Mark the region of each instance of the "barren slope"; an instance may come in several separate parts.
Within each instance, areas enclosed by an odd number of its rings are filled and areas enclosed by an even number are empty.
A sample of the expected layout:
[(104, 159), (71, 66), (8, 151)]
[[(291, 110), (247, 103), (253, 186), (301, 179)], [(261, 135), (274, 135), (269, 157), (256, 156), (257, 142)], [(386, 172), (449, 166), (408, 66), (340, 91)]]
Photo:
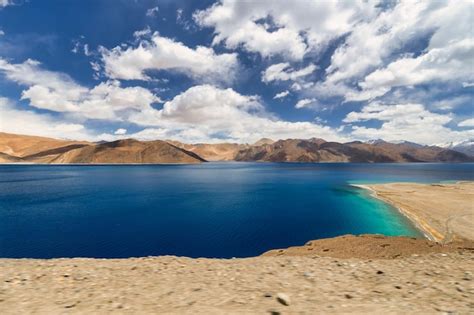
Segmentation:
[(383, 142), (371, 144), (358, 141), (348, 143), (326, 142), (320, 139), (311, 139), (307, 140), (295, 139), (288, 139), (286, 140), (280, 140), (270, 144), (259, 146), (253, 146), (239, 151), (235, 159), (239, 161), (260, 161), (283, 162), (357, 162), (361, 163), (384, 162), (469, 162), (474, 160), (470, 157), (461, 153), (436, 147), (402, 144), (395, 144)]
[(193, 152), (208, 161), (229, 161), (234, 160), (236, 155), (240, 151), (250, 146), (244, 144), (228, 143), (206, 144), (202, 143), (194, 144), (187, 144), (176, 141), (167, 141), (170, 143), (180, 148), (182, 148), (188, 151)]
[(13, 156), (22, 158), (42, 153), (43, 152), (66, 147), (73, 145), (89, 145), (90, 143), (82, 141), (74, 141), (54, 139), (50, 138), (33, 136), (4, 133), (0, 132), (0, 152)]
[(131, 139), (121, 140), (74, 149), (64, 153), (50, 162), (55, 163), (198, 163), (206, 161), (193, 153), (177, 147), (163, 141), (155, 141), (143, 142)]

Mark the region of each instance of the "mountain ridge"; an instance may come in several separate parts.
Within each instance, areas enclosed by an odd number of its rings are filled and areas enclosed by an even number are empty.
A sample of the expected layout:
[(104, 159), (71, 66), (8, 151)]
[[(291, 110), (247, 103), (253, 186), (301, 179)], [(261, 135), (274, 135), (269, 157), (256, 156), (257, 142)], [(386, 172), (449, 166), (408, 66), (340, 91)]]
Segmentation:
[(418, 162), (474, 162), (474, 158), (463, 153), (457, 151), (436, 146), (426, 146), (404, 141), (392, 143), (380, 139), (366, 142), (356, 141), (343, 143), (327, 141), (319, 138), (273, 140), (264, 138), (253, 144), (225, 143), (210, 144), (206, 143), (189, 144), (171, 140), (164, 140), (142, 141), (134, 139), (124, 139), (107, 142), (103, 141), (94, 143), (83, 141), (62, 140), (50, 138), (4, 133), (0, 133), (0, 163), (81, 164), (124, 164), (128, 163), (149, 164), (200, 163), (210, 161), (275, 162), (306, 162), (310, 163), (329, 162), (354, 163), (395, 163)]

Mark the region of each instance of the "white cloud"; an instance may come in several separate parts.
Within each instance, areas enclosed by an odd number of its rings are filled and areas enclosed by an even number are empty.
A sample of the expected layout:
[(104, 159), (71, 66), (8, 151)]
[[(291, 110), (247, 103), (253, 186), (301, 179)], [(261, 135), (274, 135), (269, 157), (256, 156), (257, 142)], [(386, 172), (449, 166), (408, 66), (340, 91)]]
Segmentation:
[(316, 101), (315, 97), (310, 99), (306, 98), (307, 99), (302, 99), (300, 100), (296, 103), (295, 108), (299, 109), (307, 107)]
[[(155, 136), (194, 142), (208, 142), (224, 141), (253, 142), (263, 137), (282, 138), (295, 137), (306, 138), (314, 136), (337, 140), (342, 139), (334, 130), (328, 127), (308, 122), (289, 122), (278, 119), (266, 111), (259, 97), (242, 95), (231, 89), (221, 89), (211, 85), (200, 85), (192, 87), (165, 103), (160, 111), (150, 105), (160, 99), (143, 87), (121, 87), (118, 81), (103, 82), (90, 89), (82, 86), (65, 74), (43, 70), (38, 62), (30, 60), (20, 64), (11, 64), (0, 58), (0, 72), (8, 79), (26, 87), (21, 98), (29, 100), (31, 106), (61, 113), (63, 118), (79, 120), (96, 119), (121, 121), (145, 127), (144, 131), (134, 134), (129, 134), (130, 137)], [(50, 123), (51, 127), (42, 127), (53, 119), (45, 115), (40, 120), (35, 112), (20, 113), (2, 110), (2, 117), (19, 117), (28, 116), (35, 128), (44, 129), (42, 135), (55, 136), (61, 135), (58, 130), (67, 130), (69, 135), (76, 135), (81, 138), (113, 140), (118, 136), (109, 134), (95, 135), (68, 125), (59, 125), (54, 121)], [(20, 131), (9, 124), (10, 131)]]
[(151, 17), (153, 17), (157, 15), (159, 11), (159, 7), (157, 6), (152, 8), (151, 8), (146, 11), (146, 16)]
[(313, 63), (304, 68), (297, 70), (292, 69), (289, 63), (278, 63), (280, 64), (275, 64), (268, 67), (262, 74), (262, 81), (266, 83), (273, 81), (286, 81), (291, 80), (293, 81), (299, 78), (304, 77), (314, 72), (317, 68)]
[(182, 43), (159, 35), (158, 33), (154, 33), (149, 40), (142, 40), (137, 47), (128, 47), (124, 48), (119, 46), (111, 50), (102, 48), (102, 57), (104, 64), (105, 72), (107, 76), (114, 79), (133, 80), (152, 80), (146, 73), (147, 70), (170, 70), (180, 72), (193, 78), (197, 78), (207, 81), (232, 81), (238, 66), (237, 54), (233, 53), (216, 54), (213, 49), (202, 46), (198, 46), (194, 49), (186, 46)]
[(427, 53), (415, 58), (403, 58), (391, 63), (385, 68), (377, 70), (365, 77), (364, 81), (358, 84), (363, 88), (361, 92), (352, 93), (347, 96), (347, 100), (366, 100), (383, 95), (389, 91), (394, 87), (405, 86), (412, 86), (420, 84), (436, 82), (443, 82), (467, 79), (470, 80), (474, 79), (474, 71), (465, 65), (474, 64), (474, 40), (470, 39), (465, 39), (451, 44), (447, 47), (430, 49)]
[(146, 37), (151, 35), (153, 33), (148, 25), (145, 29), (133, 32), (133, 36), (136, 38)]
[(396, 4), (392, 10), (383, 11), (373, 19), (366, 21), (355, 26), (343, 44), (334, 53), (331, 58), (331, 64), (326, 70), (328, 74), (327, 82), (336, 83), (346, 79), (362, 76), (369, 70), (381, 65), (384, 61), (394, 50), (402, 48), (405, 43), (427, 34), (434, 26), (426, 24), (424, 20), (433, 5), (425, 1), (401, 1)]
[(117, 129), (114, 133), (116, 135), (125, 135), (127, 133), (127, 129), (121, 128)]
[(474, 118), (469, 118), (471, 119), (467, 119), (462, 121), (457, 125), (460, 127), (474, 127)]
[(222, 42), (229, 48), (235, 48), (241, 45), (248, 51), (259, 53), (264, 57), (268, 57), (279, 54), (293, 60), (301, 60), (308, 51), (320, 48), (330, 41), (350, 31), (353, 26), (361, 19), (372, 15), (376, 10), (373, 3), (362, 1), (289, 1), (280, 0), (240, 1), (225, 0), (205, 10), (196, 12), (194, 16), (196, 22), (202, 26), (213, 27), (215, 31), (214, 44)]
[(287, 90), (286, 90), (284, 91), (283, 91), (279, 93), (278, 93), (272, 98), (275, 99), (279, 99), (284, 98), (290, 94), (291, 93)]
[(39, 108), (59, 112), (66, 112), (78, 117), (94, 119), (125, 120), (133, 112), (148, 108), (155, 102), (160, 102), (159, 98), (143, 87), (131, 87), (121, 88), (119, 81), (111, 81), (103, 82), (90, 89), (80, 85), (67, 75), (42, 69), (39, 62), (32, 60), (28, 60), (20, 64), (11, 64), (0, 58), (0, 73), (4, 74), (6, 78), (28, 87), (22, 93), (22, 99), (30, 101), (30, 105)]
[[(384, 95), (394, 88), (444, 82), (472, 81), (474, 77), (473, 71), (465, 65), (474, 63), (474, 45), (472, 37), (472, 24), (470, 12), (474, 11), (474, 3), (470, 1), (417, 1), (403, 0), (398, 2), (390, 9), (381, 11), (378, 15), (356, 24), (342, 45), (337, 48), (331, 58), (331, 64), (326, 70), (327, 76), (324, 82), (316, 84), (313, 91), (315, 96), (342, 95), (348, 101), (360, 101), (373, 99)], [(417, 45), (427, 40), (427, 46), (421, 53), (412, 47)], [(358, 83), (359, 89), (352, 89), (353, 83)], [(419, 55), (410, 52), (416, 51)]]
[(0, 29), (0, 36), (4, 36), (5, 34), (5, 32), (4, 31)]
[(162, 110), (149, 110), (138, 113), (131, 117), (130, 121), (139, 124), (150, 126), (145, 133), (152, 138), (156, 131), (160, 137), (170, 138), (188, 142), (220, 142), (224, 141), (247, 142), (253, 142), (263, 137), (269, 137), (277, 139), (284, 138), (307, 138), (315, 136), (335, 140), (344, 139), (329, 127), (307, 122), (290, 122), (281, 120), (266, 112), (258, 97), (242, 95), (231, 89), (220, 89), (210, 85), (199, 85), (191, 88), (178, 95), (171, 100), (165, 103)]
[[(461, 96), (448, 97), (430, 102), (429, 106), (432, 108), (442, 110), (454, 110), (458, 108), (466, 106), (467, 107), (472, 106), (473, 100), (473, 99), (472, 95), (459, 95)], [(425, 99), (427, 98), (426, 96)]]
[(0, 10), (3, 7), (5, 7), (9, 5), (11, 5), (14, 3), (10, 0), (0, 0)]
[(5, 98), (0, 97), (0, 131), (4, 132), (22, 134), (50, 137), (56, 137), (83, 140), (89, 140), (94, 138), (92, 134), (88, 133), (83, 125), (75, 123), (70, 123), (46, 114), (39, 114), (32, 111), (16, 109), (12, 102)]
[(401, 104), (389, 105), (373, 102), (363, 107), (360, 112), (350, 112), (343, 121), (347, 123), (357, 123), (375, 120), (382, 122), (382, 125), (378, 128), (370, 128), (363, 126), (353, 125), (351, 134), (353, 138), (362, 139), (376, 139), (381, 138), (388, 141), (406, 140), (424, 144), (429, 144), (464, 140), (474, 136), (474, 129), (463, 131), (452, 130), (445, 125), (452, 121), (452, 114), (439, 114), (428, 111), (422, 104)]
[(89, 45), (88, 44), (84, 44), (83, 48), (84, 52), (84, 55), (87, 56), (91, 56), (92, 54), (92, 53), (89, 48)]

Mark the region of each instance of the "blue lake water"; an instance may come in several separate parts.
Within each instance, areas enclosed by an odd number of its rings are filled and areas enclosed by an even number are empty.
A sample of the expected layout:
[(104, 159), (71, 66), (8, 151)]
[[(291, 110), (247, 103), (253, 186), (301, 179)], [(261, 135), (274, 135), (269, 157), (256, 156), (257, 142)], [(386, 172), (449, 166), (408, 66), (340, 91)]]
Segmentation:
[(195, 257), (245, 257), (258, 255), (270, 249), (301, 245), (309, 240), (346, 234), (377, 233), (388, 235), (406, 235), (422, 237), (420, 233), (401, 215), (393, 208), (371, 197), (363, 190), (351, 187), (349, 183), (367, 183), (401, 181), (430, 182), (461, 180), (474, 180), (474, 164), (300, 164), (278, 163), (206, 163), (199, 165), (137, 165), (103, 166), (0, 165), (0, 257), (50, 258), (55, 257), (128, 257), (159, 255), (175, 255)]

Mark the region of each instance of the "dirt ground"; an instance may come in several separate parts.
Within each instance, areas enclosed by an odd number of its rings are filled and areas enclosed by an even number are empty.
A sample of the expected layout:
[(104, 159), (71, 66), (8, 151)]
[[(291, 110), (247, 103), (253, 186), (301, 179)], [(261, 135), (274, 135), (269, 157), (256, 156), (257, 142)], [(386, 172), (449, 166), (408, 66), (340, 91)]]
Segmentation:
[(474, 313), (474, 253), (468, 249), (457, 249), (444, 252), (406, 255), (394, 259), (344, 258), (323, 257), (318, 255), (262, 257), (243, 259), (195, 259), (166, 256), (160, 257), (121, 259), (84, 259), (24, 260), (0, 259), (0, 314), (40, 313), (45, 314), (72, 313), (123, 313), (148, 314), (152, 313), (223, 314), (279, 314), (352, 313), (458, 313), (463, 314)]

